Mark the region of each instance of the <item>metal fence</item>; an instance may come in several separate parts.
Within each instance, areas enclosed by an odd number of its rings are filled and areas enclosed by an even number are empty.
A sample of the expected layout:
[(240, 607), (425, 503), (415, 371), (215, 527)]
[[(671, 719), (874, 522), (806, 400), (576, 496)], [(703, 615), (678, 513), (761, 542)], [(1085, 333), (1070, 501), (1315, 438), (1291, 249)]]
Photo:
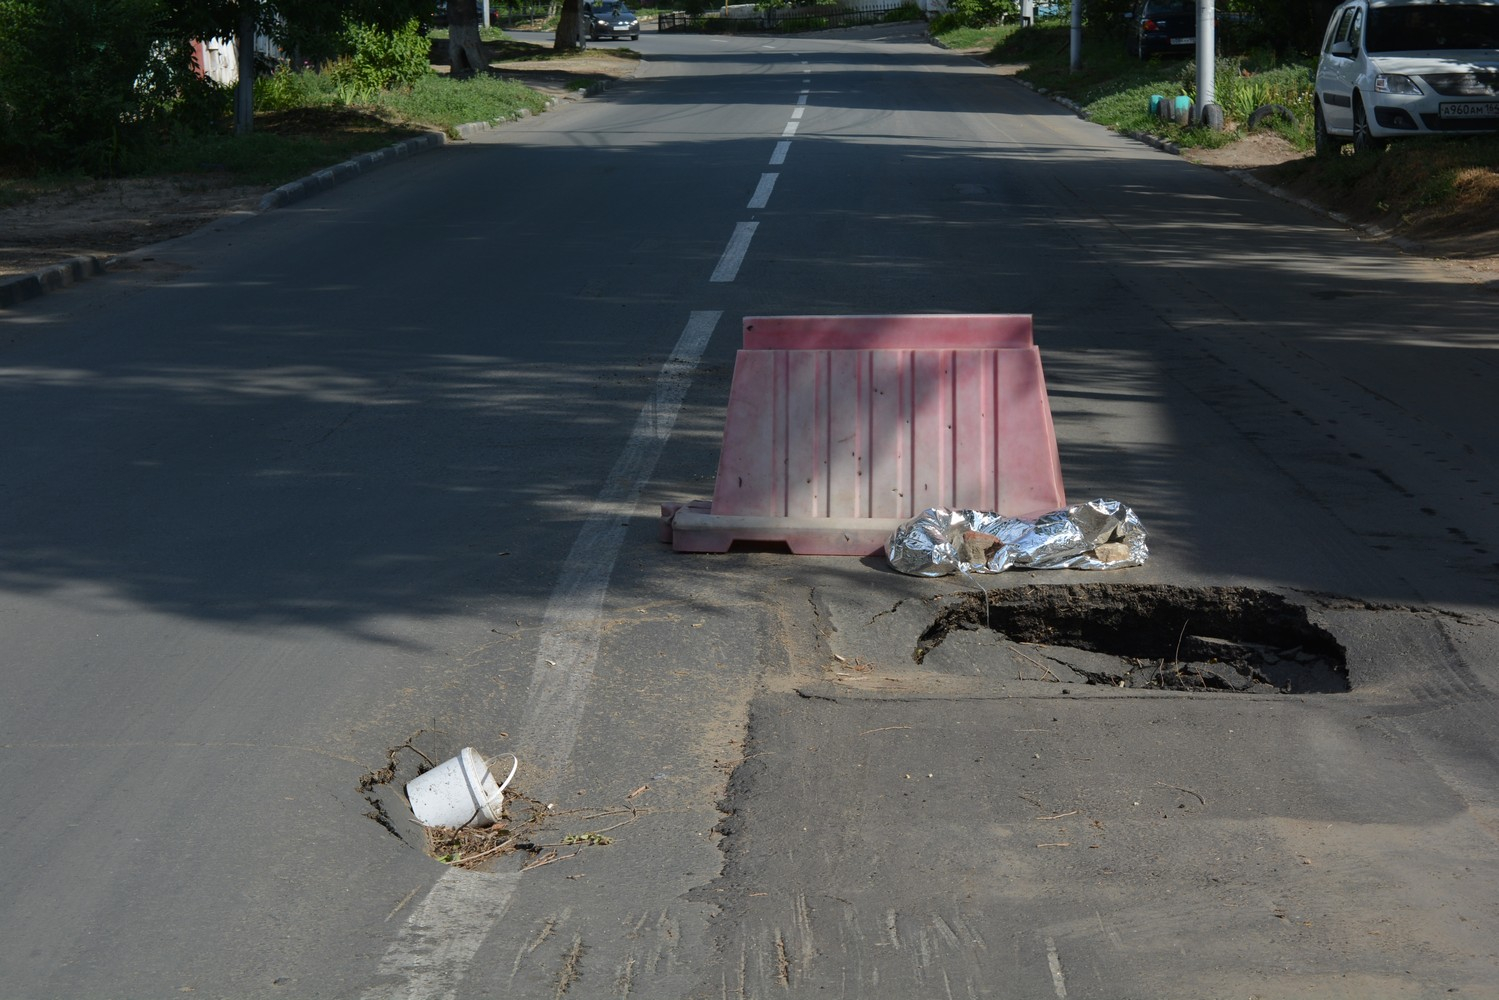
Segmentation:
[(833, 5), (757, 10), (753, 16), (724, 16), (720, 9), (695, 15), (680, 11), (661, 11), (657, 23), (658, 32), (730, 33), (785, 33), (821, 30), (896, 21), (923, 20), (925, 16), (916, 4), (898, 4), (884, 7), (865, 9), (849, 9)]

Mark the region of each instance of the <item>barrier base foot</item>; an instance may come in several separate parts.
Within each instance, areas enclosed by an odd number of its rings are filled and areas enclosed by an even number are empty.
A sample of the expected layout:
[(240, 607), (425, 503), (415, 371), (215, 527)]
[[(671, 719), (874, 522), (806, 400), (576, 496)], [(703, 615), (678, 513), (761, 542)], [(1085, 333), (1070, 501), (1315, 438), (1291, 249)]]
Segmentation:
[(735, 542), (766, 542), (783, 543), (796, 555), (862, 556), (883, 553), (890, 536), (905, 518), (848, 518), (715, 515), (709, 502), (697, 501), (684, 504), (662, 504), (660, 538), (678, 552), (726, 553)]

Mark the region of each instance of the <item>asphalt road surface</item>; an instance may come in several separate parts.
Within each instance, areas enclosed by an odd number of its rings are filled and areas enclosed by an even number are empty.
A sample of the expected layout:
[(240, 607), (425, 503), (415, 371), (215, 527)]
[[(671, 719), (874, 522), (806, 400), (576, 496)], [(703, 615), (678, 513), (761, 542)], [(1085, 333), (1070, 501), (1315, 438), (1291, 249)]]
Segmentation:
[[(0, 315), (0, 802), (0, 994), (9, 997), (954, 997), (1163, 998), (1499, 996), (1499, 757), (1496, 752), (1494, 294), (1238, 183), (1108, 132), (901, 26), (788, 38), (642, 37), (643, 73), (603, 95), (400, 163), (298, 204), (153, 249), (128, 269)], [(1022, 572), (975, 582), (894, 575), (879, 559), (676, 553), (658, 541), (658, 503), (711, 496), (741, 319), (756, 314), (1032, 313), (1070, 500), (1123, 499), (1150, 531), (1151, 560), (1133, 570)], [(470, 872), (434, 860), (400, 790), (419, 770), (466, 747), (520, 758), (506, 813), (528, 825), (526, 848)], [(1277, 692), (1225, 690), (1223, 640), (1274, 662)]]

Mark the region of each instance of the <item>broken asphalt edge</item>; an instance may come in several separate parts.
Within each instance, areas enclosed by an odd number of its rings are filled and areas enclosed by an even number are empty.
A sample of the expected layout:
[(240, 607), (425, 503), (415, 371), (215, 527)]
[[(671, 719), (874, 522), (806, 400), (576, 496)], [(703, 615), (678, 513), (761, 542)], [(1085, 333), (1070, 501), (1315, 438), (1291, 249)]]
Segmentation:
[[(210, 222), (209, 226), (241, 221), (255, 215), (294, 203), (351, 180), (369, 171), (453, 141), (445, 133), (433, 131), (344, 161), (274, 189), (262, 197), (255, 211), (235, 213)], [(71, 258), (31, 273), (0, 279), (0, 309), (8, 309), (89, 278), (107, 274), (112, 264), (152, 251), (151, 245), (108, 257), (82, 256)], [(507, 123), (531, 117), (529, 109), (521, 109), (514, 117), (462, 124), (452, 130), (460, 141)], [(554, 110), (564, 103), (598, 95), (608, 88), (610, 80), (598, 80), (585, 89), (548, 97), (545, 110)]]

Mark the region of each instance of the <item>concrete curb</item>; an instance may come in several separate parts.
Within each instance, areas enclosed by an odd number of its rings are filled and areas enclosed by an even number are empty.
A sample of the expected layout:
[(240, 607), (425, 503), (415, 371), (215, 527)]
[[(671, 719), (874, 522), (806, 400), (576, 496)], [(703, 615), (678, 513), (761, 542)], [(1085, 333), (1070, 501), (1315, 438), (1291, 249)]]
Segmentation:
[[(376, 169), (424, 151), (442, 146), (451, 140), (442, 132), (432, 132), (344, 161), (272, 190), (261, 198), (254, 213), (244, 213), (243, 218), (298, 202)], [(142, 247), (111, 257), (76, 257), (31, 273), (0, 279), (0, 309), (10, 308), (89, 278), (106, 274), (112, 262), (137, 256), (151, 248)], [(585, 89), (547, 98), (545, 110), (554, 110), (563, 105), (601, 94), (609, 88), (611, 81), (600, 79)], [(460, 140), (513, 121), (531, 117), (530, 110), (522, 109), (515, 118), (463, 124), (452, 129)], [(224, 222), (219, 219), (207, 225), (218, 225)]]
[(52, 291), (56, 291), (75, 283), (105, 272), (104, 262), (96, 256), (81, 256), (72, 258), (29, 274), (17, 276), (0, 281), (0, 308), (9, 308)]
[(263, 212), (302, 200), (314, 194), (346, 182), (368, 171), (425, 150), (443, 145), (447, 138), (441, 133), (432, 132), (344, 161), (272, 190), (260, 199), (257, 210)]

